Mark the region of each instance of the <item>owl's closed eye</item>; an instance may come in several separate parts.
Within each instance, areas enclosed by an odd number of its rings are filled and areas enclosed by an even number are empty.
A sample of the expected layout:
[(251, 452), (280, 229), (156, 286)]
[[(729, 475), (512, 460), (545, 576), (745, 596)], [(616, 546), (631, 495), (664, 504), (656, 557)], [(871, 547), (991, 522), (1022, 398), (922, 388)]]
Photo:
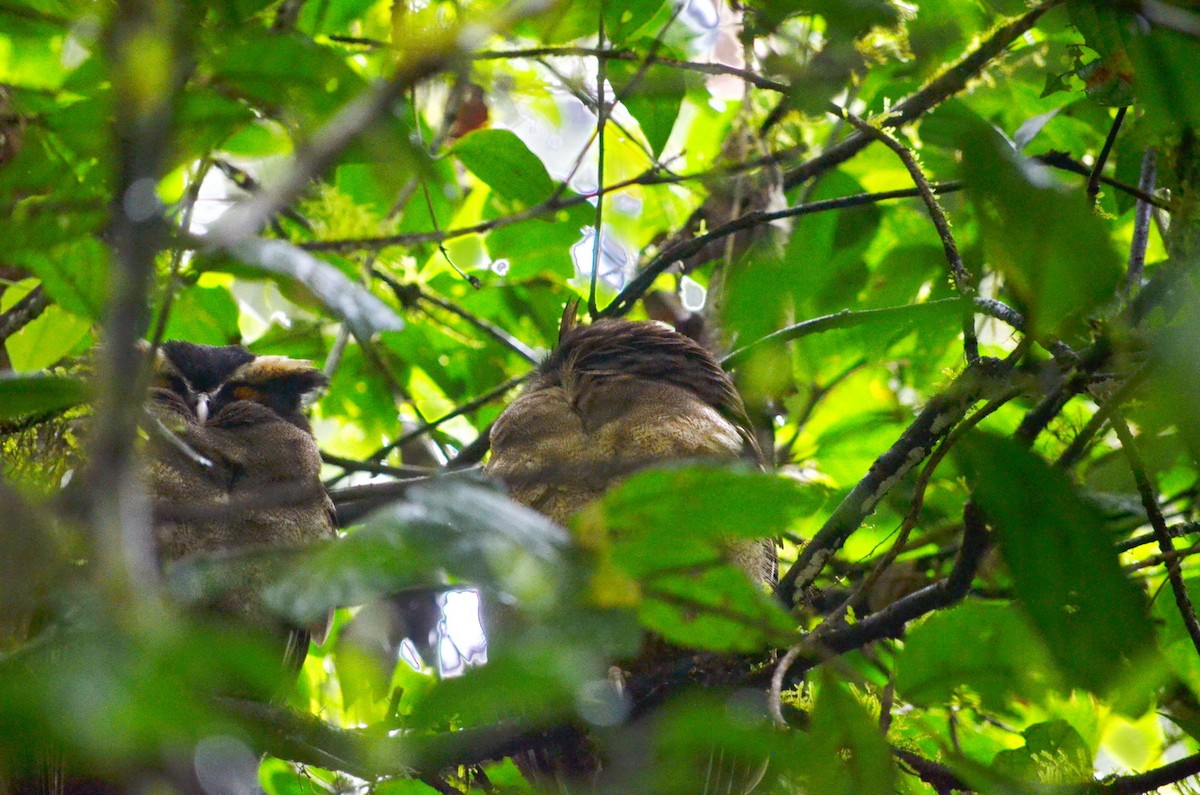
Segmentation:
[(302, 411), (304, 397), (327, 382), (324, 375), (307, 362), (280, 356), (256, 356), (240, 346), (208, 346), (179, 341), (168, 341), (163, 344), (155, 364), (154, 397), (187, 407), (192, 417), (202, 425), (215, 420), (230, 405), (242, 401), (261, 405), (304, 431), (310, 427)]

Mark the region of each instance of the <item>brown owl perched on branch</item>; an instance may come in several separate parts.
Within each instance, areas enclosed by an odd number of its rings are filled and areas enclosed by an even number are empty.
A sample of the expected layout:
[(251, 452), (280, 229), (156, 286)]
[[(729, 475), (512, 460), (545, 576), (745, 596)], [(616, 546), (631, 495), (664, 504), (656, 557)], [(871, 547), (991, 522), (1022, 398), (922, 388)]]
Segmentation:
[[(688, 337), (655, 323), (605, 319), (588, 326), (575, 327), (573, 307), (567, 309), (557, 347), (543, 362), (525, 390), (498, 418), (491, 431), (492, 456), (484, 471), (505, 483), (514, 499), (562, 523), (626, 475), (654, 464), (693, 459), (749, 459), (761, 464), (762, 458), (741, 399), (729, 377), (710, 353)], [(561, 785), (565, 779), (593, 778), (599, 761), (578, 732), (549, 754), (517, 762), (537, 778), (553, 772)], [(755, 582), (774, 582), (777, 565), (771, 541), (730, 541), (731, 559)], [(763, 773), (761, 766), (750, 770), (713, 770), (705, 784), (705, 792), (739, 793), (751, 790)], [(639, 658), (622, 664), (636, 673), (648, 667), (646, 658), (680, 658), (687, 653), (651, 638)]]
[[(321, 456), (302, 408), (303, 397), (326, 382), (324, 375), (309, 363), (279, 356), (256, 356), (240, 346), (215, 347), (176, 341), (164, 343), (157, 356), (146, 411), (170, 433), (157, 434), (151, 449), (150, 486), (154, 502), (156, 549), (163, 566), (190, 556), (227, 552), (294, 548), (336, 535), (333, 507), (320, 481)], [(237, 569), (236, 582), (226, 584), (206, 606), (215, 613), (280, 637), (287, 667), (295, 671), (304, 660), (310, 639), (322, 644), (329, 621), (305, 627), (290, 625), (268, 610), (257, 593), (267, 579), (266, 561), (251, 562)]]

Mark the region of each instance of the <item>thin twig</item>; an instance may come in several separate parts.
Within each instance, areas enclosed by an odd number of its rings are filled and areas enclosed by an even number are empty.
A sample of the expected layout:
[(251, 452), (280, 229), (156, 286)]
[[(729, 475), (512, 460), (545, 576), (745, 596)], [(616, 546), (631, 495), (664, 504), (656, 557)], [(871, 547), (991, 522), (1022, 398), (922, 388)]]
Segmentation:
[[(390, 79), (360, 95), (346, 105), (298, 152), (278, 183), (236, 204), (212, 225), (205, 241), (213, 247), (226, 249), (255, 236), (268, 221), (282, 209), (289, 206), (306, 190), (312, 179), (324, 173), (342, 151), (380, 119), (416, 84), (426, 78), (453, 66), (466, 56), (472, 44), (482, 38), (484, 31), (479, 20), (473, 19), (461, 26), (429, 33), (421, 47), (406, 49), (402, 60)], [(501, 32), (524, 17), (543, 9), (539, 2), (519, 2), (507, 5), (491, 18), (490, 32)]]
[(435, 474), (438, 470), (430, 467), (403, 465), (395, 466), (381, 464), (369, 461), (360, 461), (322, 451), (321, 456), (322, 461), (328, 464), (339, 467), (346, 471), (365, 472), (378, 475), (389, 475), (394, 477), (405, 478), (416, 476), (427, 476)]
[(804, 593), (848, 538), (874, 510), (879, 501), (909, 472), (929, 455), (934, 445), (958, 424), (978, 399), (987, 399), (1006, 390), (1007, 378), (1018, 358), (1011, 356), (1004, 363), (982, 358), (977, 365), (968, 366), (950, 386), (932, 399), (891, 447), (876, 459), (862, 479), (852, 488), (801, 552), (792, 567), (781, 577), (776, 590), (782, 600), (790, 606)]
[[(1048, 0), (1034, 7), (1018, 18), (996, 30), (974, 50), (963, 56), (958, 63), (943, 72), (915, 93), (897, 103), (889, 117), (892, 125), (901, 126), (917, 119), (946, 99), (963, 90), (975, 76), (1014, 42), (1030, 30), (1048, 10), (1062, 4), (1066, 0)], [(853, 157), (871, 141), (871, 137), (856, 131), (839, 143), (791, 170), (785, 176), (783, 187), (787, 190), (830, 170)]]
[(1123, 106), (1118, 109), (1101, 150), (1088, 177), (1086, 191), (1089, 201), (1094, 202), (1099, 191), (1100, 177), (1115, 142), (1128, 108), (1127, 106)]
[[(1151, 532), (1130, 538), (1117, 544), (1116, 549), (1121, 552), (1129, 551), (1143, 545), (1156, 542), (1158, 537), (1152, 530)], [(1200, 533), (1200, 522), (1184, 522), (1168, 527), (1169, 535), (1174, 538), (1193, 533)]]
[(385, 282), (402, 305), (409, 305), (415, 300), (428, 302), (463, 319), (517, 354), (532, 364), (539, 364), (540, 358), (536, 352), (520, 340), (494, 324), (475, 315), (448, 301), (428, 292), (415, 283), (405, 284), (397, 280), (381, 270), (372, 268), (371, 274)]
[(38, 285), (0, 316), (0, 344), (4, 341), (37, 318), (50, 306), (51, 302), (42, 284)]
[[(975, 363), (979, 357), (978, 342), (974, 327), (974, 315), (971, 302), (975, 292), (971, 275), (966, 269), (944, 212), (923, 172), (910, 151), (893, 136), (869, 123), (845, 109), (834, 105), (831, 111), (846, 120), (859, 131), (881, 142), (895, 153), (908, 171), (927, 209), (942, 244), (954, 283), (964, 302), (962, 325), (965, 357), (968, 363)], [(882, 123), (890, 127), (895, 127), (885, 118)]]
[(872, 588), (887, 568), (891, 566), (904, 548), (911, 533), (919, 521), (923, 509), (925, 493), (934, 472), (951, 448), (969, 431), (1020, 393), (1019, 389), (1011, 389), (992, 400), (958, 425), (942, 442), (926, 462), (914, 486), (914, 492), (908, 512), (903, 520), (895, 541), (887, 552), (837, 609), (827, 616), (814, 632), (819, 637), (840, 622), (851, 606)]
[(380, 461), (397, 448), (410, 441), (434, 430), (447, 421), (474, 411), (499, 398), (529, 378), (533, 374), (528, 372), (509, 379), (494, 388), (463, 404), (437, 419), (425, 422), (382, 447), (370, 456), (368, 460), (374, 462)]
[(1195, 648), (1200, 654), (1200, 626), (1183, 578), (1180, 563), (1173, 555), (1175, 551), (1169, 529), (1158, 505), (1157, 490), (1153, 477), (1143, 462), (1129, 427), (1120, 409), (1114, 406), (1111, 413), (1112, 426), (1118, 437), (1134, 478), (1141, 501), (1158, 541), (1159, 547), (1164, 556), (1169, 556), (1165, 563), (1168, 576), (1180, 614)]
[(1153, 368), (1153, 362), (1147, 362), (1123, 382), (1098, 406), (1097, 410), (1080, 431), (1075, 436), (1056, 462), (1055, 467), (1062, 470), (1068, 469), (1078, 462), (1087, 450), (1095, 436), (1109, 419), (1113, 411), (1129, 398), (1133, 391), (1143, 383)]
[[(1168, 212), (1172, 210), (1172, 205), (1168, 202), (1150, 192), (1106, 176), (1101, 175), (1098, 179), (1100, 183), (1111, 187), (1134, 197), (1141, 201)], [(1035, 157), (1034, 159), (1050, 167), (1067, 171), (1085, 177), (1090, 177), (1092, 172), (1088, 166), (1074, 159), (1064, 152), (1052, 151)]]
[[(696, 253), (712, 242), (741, 231), (782, 219), (870, 204), (892, 199), (919, 197), (918, 189), (900, 189), (868, 194), (862, 194), (819, 201), (775, 211), (752, 211), (736, 218), (704, 234), (668, 247), (654, 256), (622, 290), (620, 294), (600, 314), (605, 317), (617, 317), (625, 315), (659, 276), (679, 261)], [(961, 190), (963, 186), (959, 181), (930, 187), (936, 194)]]
[[(604, 184), (605, 150), (605, 127), (608, 111), (605, 101), (605, 86), (607, 79), (607, 59), (597, 58), (597, 114), (596, 136), (598, 149), (597, 170), (597, 190), (602, 191)], [(596, 302), (596, 289), (602, 248), (604, 195), (600, 194), (597, 199), (594, 217), (594, 235), (588, 301), (589, 315), (594, 319), (598, 317), (598, 310)], [(600, 0), (598, 7), (598, 48), (603, 49), (605, 41), (604, 15), (607, 6), (605, 0)]]

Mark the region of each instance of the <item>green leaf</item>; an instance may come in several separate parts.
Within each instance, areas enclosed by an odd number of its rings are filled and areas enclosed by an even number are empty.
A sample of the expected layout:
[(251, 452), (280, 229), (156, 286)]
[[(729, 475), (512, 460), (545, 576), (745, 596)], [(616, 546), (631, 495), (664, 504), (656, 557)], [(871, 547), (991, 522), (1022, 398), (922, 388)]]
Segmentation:
[(1053, 720), (1029, 726), (1022, 734), (1026, 742), (1025, 747), (1002, 751), (993, 759), (992, 767), (1001, 774), (1031, 782), (1045, 781), (1047, 775), (1053, 775), (1059, 780), (1085, 780), (1092, 775), (1092, 761), (1094, 754), (1077, 730), (1065, 720)]
[(894, 791), (894, 771), (891, 759), (891, 751), (880, 732), (877, 723), (846, 685), (839, 681), (826, 669), (822, 669), (819, 691), (803, 753), (805, 760), (802, 767), (808, 791), (825, 795), (858, 795), (862, 793), (886, 793)]
[(1125, 576), (1098, 511), (1079, 497), (1070, 479), (1009, 439), (975, 432), (955, 450), (974, 488), (975, 498), (993, 525), (1023, 608), (1068, 682), (1102, 695), (1140, 666), (1152, 662), (1156, 652), (1144, 594)]
[[(673, 128), (688, 87), (687, 77), (682, 70), (652, 67), (642, 72), (638, 64), (614, 61), (609, 64), (609, 80), (622, 99), (622, 103), (638, 122), (650, 145), (652, 154), (660, 157)], [(633, 78), (639, 75), (638, 82), (630, 87)]]
[(604, 12), (606, 36), (611, 44), (620, 44), (644, 31), (656, 31), (669, 18), (671, 5), (663, 0), (603, 0), (601, 7)]
[(834, 38), (852, 39), (876, 26), (888, 26), (899, 20), (896, 7), (884, 0), (754, 0), (747, 5), (757, 10), (774, 27), (790, 16), (801, 14), (817, 14), (824, 18)]
[(174, 300), (164, 333), (164, 339), (189, 341), (194, 343), (219, 346), (238, 342), (240, 335), (238, 324), (238, 305), (227, 288), (216, 286), (212, 287), (192, 286), (180, 292)]
[[(1107, 224), (1088, 207), (1083, 192), (1066, 190), (1042, 165), (1017, 155), (993, 130), (976, 128), (961, 141), (964, 154), (963, 170), (980, 222), (986, 250), (1023, 307), (1033, 335), (1059, 337), (1082, 333), (1088, 316), (1111, 298), (1123, 272), (1120, 261), (1112, 246)], [(1046, 228), (1047, 219), (1054, 219), (1052, 234)]]
[(907, 633), (903, 648), (896, 660), (896, 690), (903, 698), (916, 704), (930, 706), (950, 701), (959, 689), (965, 688), (977, 694), (985, 708), (1002, 713), (1012, 712), (1021, 703), (1038, 702), (1058, 677), (1041, 641), (1022, 615), (1007, 604), (999, 602), (968, 602), (953, 609), (931, 615)]
[(72, 407), (84, 401), (87, 394), (84, 384), (76, 379), (57, 376), (39, 375), (22, 375), (0, 372), (0, 418), (7, 419), (35, 413), (39, 414)]
[(644, 578), (642, 588), (645, 598), (638, 606), (639, 619), (644, 627), (681, 646), (719, 651), (751, 652), (770, 644), (782, 646), (795, 639), (796, 621), (783, 610), (778, 600), (761, 586), (751, 582), (744, 571), (731, 565), (712, 566), (696, 565), (688, 572), (666, 572)]
[(91, 322), (66, 311), (55, 305), (49, 305), (44, 312), (7, 339), (4, 344), (9, 356), (13, 369), (19, 372), (34, 372), (53, 366), (78, 346), (91, 329)]
[(515, 503), (489, 487), (453, 478), (409, 490), (404, 502), (380, 509), (359, 529), (341, 541), (321, 546), (291, 565), (267, 593), (267, 600), (279, 610), (305, 622), (323, 615), (331, 607), (357, 605), (406, 587), (440, 584), (444, 572), (535, 611), (556, 607), (574, 582), (571, 543), (565, 531), (541, 515)]
[(639, 779), (626, 788), (626, 792), (683, 793), (743, 793), (747, 788), (741, 783), (761, 776), (766, 763), (766, 778), (754, 791), (775, 791), (766, 784), (776, 773), (791, 738), (771, 727), (761, 695), (756, 698), (747, 691), (731, 694), (710, 690), (703, 692), (690, 692), (676, 699), (654, 717), (654, 767), (646, 772), (646, 780)]
[(1156, 27), (1147, 32), (1142, 32), (1138, 24), (1130, 24), (1129, 54), (1134, 70), (1134, 87), (1140, 106), (1145, 109), (1156, 127), (1172, 132), (1181, 126), (1190, 127), (1200, 126), (1200, 109), (1194, 99), (1200, 92), (1200, 77), (1196, 65), (1200, 60), (1200, 43), (1194, 35)]
[[(602, 554), (629, 577), (641, 583), (640, 619), (645, 626), (679, 644), (717, 650), (752, 650), (769, 641), (787, 642), (796, 624), (747, 569), (756, 569), (763, 554), (762, 541), (781, 534), (794, 518), (814, 512), (823, 504), (827, 493), (822, 488), (751, 470), (695, 466), (644, 471), (632, 476), (610, 492), (581, 518), (581, 531), (588, 539), (599, 533), (608, 539), (597, 543)], [(601, 567), (593, 588), (619, 587), (619, 577)]]
[(46, 291), (63, 309), (85, 318), (98, 319), (102, 316), (108, 292), (109, 264), (110, 253), (99, 240), (89, 237), (79, 237), (57, 245), (51, 245), (42, 250), (25, 249), (14, 253), (10, 259), (40, 278)]
[(508, 130), (494, 129), (478, 129), (466, 135), (455, 144), (452, 151), (468, 169), (500, 196), (516, 200), (528, 206), (536, 205), (549, 197), (555, 188), (542, 162), (517, 135)]
[(669, 562), (674, 560), (671, 544), (731, 538), (756, 539), (773, 537), (781, 533), (792, 519), (812, 514), (824, 505), (828, 493), (823, 487), (743, 467), (721, 467), (709, 465), (657, 468), (635, 473), (605, 495), (599, 507), (606, 527), (619, 536), (619, 542), (629, 550), (631, 559), (637, 558), (651, 571), (658, 559)]

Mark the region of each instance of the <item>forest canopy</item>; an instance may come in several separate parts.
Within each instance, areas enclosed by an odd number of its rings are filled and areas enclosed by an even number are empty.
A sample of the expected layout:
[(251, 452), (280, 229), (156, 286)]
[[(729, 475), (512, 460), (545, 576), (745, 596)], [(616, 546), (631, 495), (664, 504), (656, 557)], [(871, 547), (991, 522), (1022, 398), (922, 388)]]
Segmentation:
[[(548, 751), (564, 726), (585, 726), (610, 759), (612, 792), (688, 793), (712, 747), (749, 766), (769, 758), (760, 793), (1188, 792), (1200, 787), (1200, 567), (1200, 284), (1200, 6), (1190, 0), (513, 0), (13, 0), (0, 6), (0, 792), (51, 759), (75, 773), (169, 792), (206, 791), (441, 793), (538, 792), (514, 760)], [(494, 421), (554, 345), (575, 301), (582, 324), (608, 317), (661, 322), (706, 345), (737, 383), (767, 466), (681, 464), (633, 474), (562, 527), (512, 501), (480, 472)], [(279, 555), (196, 557), (162, 569), (152, 563), (145, 449), (165, 433), (142, 411), (151, 377), (144, 351), (171, 339), (309, 361), (329, 379), (308, 411), (340, 537)], [(335, 611), (330, 639), (310, 650), (293, 688), (265, 697), (278, 662), (266, 643), (180, 606), (239, 564), (270, 567), (267, 603), (298, 623)], [(687, 650), (689, 665), (616, 688), (613, 670), (649, 636)], [(720, 554), (728, 539), (775, 539), (778, 585), (756, 588)]]

